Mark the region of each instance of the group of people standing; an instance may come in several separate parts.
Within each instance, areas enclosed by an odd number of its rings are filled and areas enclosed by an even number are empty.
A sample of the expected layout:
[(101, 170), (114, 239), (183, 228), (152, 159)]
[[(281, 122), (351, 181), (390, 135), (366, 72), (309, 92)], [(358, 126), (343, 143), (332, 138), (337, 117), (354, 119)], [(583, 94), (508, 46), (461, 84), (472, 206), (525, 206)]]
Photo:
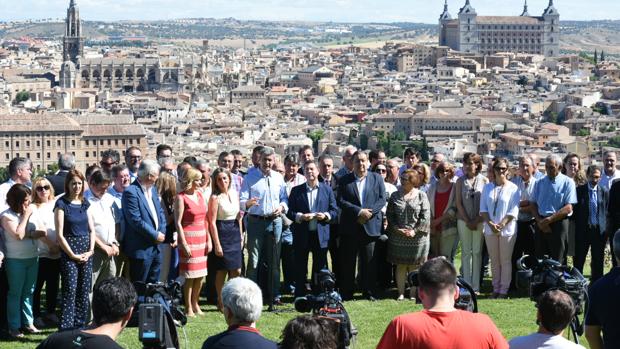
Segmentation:
[[(387, 159), (384, 152), (374, 150), (368, 153), (347, 145), (342, 155), (342, 166), (335, 172), (333, 155), (323, 153), (316, 162), (312, 147), (306, 146), (280, 160), (271, 147), (255, 146), (247, 174), (241, 171), (244, 160), (241, 152), (221, 152), (213, 172), (207, 162), (190, 157), (175, 165), (171, 147), (159, 145), (156, 160), (143, 159), (141, 150), (133, 146), (124, 151), (125, 164), (121, 164), (120, 154), (114, 150), (102, 151), (100, 163), (79, 172), (70, 153), (60, 156), (58, 174), (32, 179), (32, 163), (26, 158), (13, 158), (9, 167), (10, 180), (0, 186), (1, 261), (8, 286), (7, 311), (9, 334), (19, 338), (26, 332), (38, 332), (37, 326), (56, 322), (61, 330), (83, 327), (90, 319), (89, 298), (97, 281), (123, 274), (133, 282), (152, 283), (180, 278), (183, 282), (185, 309), (189, 317), (202, 314), (199, 302), (205, 275), (218, 300), (218, 308), (222, 310), (221, 291), (225, 280), (243, 275), (260, 285), (267, 302), (278, 302), (281, 293), (291, 292), (300, 297), (318, 289), (313, 277), (308, 280), (308, 259), (312, 252), (312, 275), (332, 264), (343, 299), (351, 299), (357, 288), (368, 300), (375, 300), (395, 280), (399, 300), (405, 299), (406, 274), (419, 268), (429, 257), (442, 256), (453, 262), (460, 243), (463, 277), (479, 293), (486, 257), (490, 259), (494, 298), (506, 298), (512, 282), (515, 260), (523, 254), (546, 255), (565, 264), (567, 255), (574, 255), (574, 264), (581, 271), (590, 245), (592, 249), (592, 279), (602, 277), (604, 248), (611, 231), (620, 229), (620, 184), (613, 184), (620, 174), (616, 169), (616, 153), (606, 152), (603, 169), (593, 164), (583, 171), (579, 157), (570, 153), (564, 160), (553, 154), (545, 158), (545, 175), (538, 171), (539, 158), (534, 154), (520, 156), (516, 170), (506, 158), (496, 157), (484, 165), (482, 156), (470, 152), (463, 156), (461, 169), (446, 160), (442, 153), (433, 154), (429, 166), (421, 162), (421, 155), (412, 149), (405, 150), (402, 167), (397, 159)], [(60, 279), (62, 283), (61, 319), (55, 318)], [(40, 310), (40, 295), (45, 284), (45, 317)]]

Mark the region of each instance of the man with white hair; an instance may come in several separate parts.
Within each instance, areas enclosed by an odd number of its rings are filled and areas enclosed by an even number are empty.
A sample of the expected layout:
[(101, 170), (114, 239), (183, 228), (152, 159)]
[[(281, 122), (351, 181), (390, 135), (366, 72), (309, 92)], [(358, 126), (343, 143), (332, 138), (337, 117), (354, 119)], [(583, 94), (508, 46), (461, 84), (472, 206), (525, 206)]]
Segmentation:
[(569, 223), (567, 218), (573, 211), (573, 205), (577, 203), (576, 186), (572, 179), (561, 173), (561, 169), (563, 165), (562, 160), (558, 155), (553, 154), (546, 157), (545, 166), (547, 175), (537, 182), (531, 196), (531, 208), (537, 227), (535, 238), (535, 253), (537, 258), (542, 258), (546, 255), (557, 261), (564, 263), (564, 254), (567, 244)]
[(262, 294), (260, 288), (251, 280), (245, 278), (237, 277), (227, 282), (224, 286), (221, 293), (223, 306), (223, 312), (226, 322), (229, 327), (226, 331), (208, 338), (204, 343), (202, 347), (204, 349), (276, 349), (278, 344), (263, 337), (256, 328), (256, 323), (261, 315), (262, 305)]
[(126, 223), (123, 239), (123, 250), (130, 260), (130, 278), (132, 282), (139, 281), (147, 283), (154, 283), (158, 281), (162, 259), (162, 242), (164, 242), (166, 229), (166, 220), (155, 185), (159, 175), (160, 167), (155, 160), (143, 160), (140, 165), (137, 174), (137, 179), (122, 193), (122, 208), (124, 219)]

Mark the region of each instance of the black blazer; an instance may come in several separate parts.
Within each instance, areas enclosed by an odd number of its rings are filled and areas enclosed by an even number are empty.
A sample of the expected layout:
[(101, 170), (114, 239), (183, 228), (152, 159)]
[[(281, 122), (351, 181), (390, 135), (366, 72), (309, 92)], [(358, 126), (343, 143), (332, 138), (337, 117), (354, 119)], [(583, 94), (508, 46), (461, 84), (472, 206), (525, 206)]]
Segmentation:
[[(590, 220), (590, 201), (589, 184), (587, 183), (576, 188), (577, 198), (577, 204), (573, 206), (573, 215), (575, 222), (576, 234), (581, 234), (585, 232)], [(607, 210), (608, 206), (609, 192), (599, 185), (597, 187), (597, 198), (598, 220), (601, 231), (605, 231), (607, 219), (606, 218)]]
[[(357, 221), (361, 208), (372, 209), (373, 213), (371, 219), (364, 224), (363, 228), (367, 235), (372, 236), (380, 236), (383, 223), (383, 217), (382, 210), (386, 204), (386, 194), (383, 179), (379, 174), (368, 172), (365, 185), (363, 205), (360, 204), (360, 194), (357, 187), (355, 174), (351, 173), (344, 176), (338, 181), (338, 191), (337, 200), (341, 210), (341, 214), (340, 225), (358, 226)], [(356, 229), (341, 229), (340, 234), (353, 234)]]
[(64, 193), (64, 189), (65, 181), (69, 171), (64, 170), (60, 170), (57, 174), (47, 176), (48, 181), (49, 181), (54, 189), (54, 195), (56, 196), (60, 195)]
[[(291, 227), (293, 234), (293, 241), (294, 245), (303, 248), (308, 247), (309, 237), (308, 222), (297, 223), (296, 218), (298, 213), (303, 214), (312, 212), (308, 203), (306, 183), (293, 187), (290, 194), (288, 203), (289, 207), (287, 215), (294, 223)], [(316, 200), (317, 212), (326, 213), (330, 215), (331, 219), (327, 221), (318, 222), (317, 227), (317, 231), (321, 248), (327, 248), (330, 234), (330, 227), (329, 223), (336, 221), (338, 218), (338, 209), (335, 197), (330, 187), (323, 183), (319, 183), (318, 194)]]

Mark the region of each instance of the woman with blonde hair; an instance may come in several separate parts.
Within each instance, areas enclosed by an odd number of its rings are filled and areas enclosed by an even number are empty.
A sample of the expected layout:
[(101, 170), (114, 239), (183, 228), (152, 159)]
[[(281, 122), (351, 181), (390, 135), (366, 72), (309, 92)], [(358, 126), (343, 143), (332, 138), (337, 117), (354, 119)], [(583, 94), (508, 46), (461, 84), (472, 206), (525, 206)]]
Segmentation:
[(211, 240), (208, 234), (208, 226), (206, 218), (207, 210), (206, 204), (202, 194), (199, 189), (202, 183), (202, 173), (196, 169), (190, 168), (185, 172), (181, 182), (182, 192), (178, 194), (174, 207), (175, 220), (180, 246), (180, 256), (179, 275), (185, 278), (184, 289), (185, 309), (188, 316), (192, 317), (203, 314), (199, 305), (199, 300), (203, 279), (207, 274), (207, 256), (211, 249)]
[(458, 237), (457, 228), (455, 198), (455, 185), (452, 180), (455, 174), (455, 169), (453, 165), (447, 162), (441, 162), (435, 170), (435, 176), (439, 179), (430, 185), (427, 195), (429, 200), (431, 213), (431, 252), (434, 257), (441, 256), (446, 256), (451, 263), (454, 263), (454, 247)]
[[(56, 325), (58, 321), (56, 314), (56, 308), (60, 277), (60, 248), (58, 244), (53, 211), (55, 204), (54, 188), (50, 182), (45, 177), (40, 177), (35, 179), (32, 186), (33, 190), (32, 195), (32, 214), (30, 220), (36, 225), (38, 229), (46, 231), (47, 235), (37, 240), (37, 244), (39, 259), (39, 264), (38, 275), (34, 293), (33, 310), (36, 325), (46, 325), (47, 322)], [(41, 292), (45, 283), (46, 315), (44, 319), (40, 318), (40, 304)]]
[(241, 272), (243, 237), (241, 229), (241, 219), (239, 203), (239, 195), (231, 186), (231, 174), (227, 169), (219, 168), (213, 172), (211, 183), (212, 183), (212, 194), (209, 203), (208, 217), (209, 225), (209, 229), (213, 243), (214, 255), (211, 263), (214, 263), (214, 268), (217, 272), (215, 279), (215, 286), (218, 298), (218, 309), (223, 312), (223, 307), (221, 293), (226, 278), (231, 279), (239, 276)]
[(429, 166), (424, 163), (418, 163), (411, 168), (416, 171), (417, 171), (420, 176), (419, 180), (418, 189), (426, 193), (429, 189), (432, 175), (431, 174), (431, 170)]
[(159, 281), (164, 282), (175, 279), (178, 275), (178, 251), (176, 247), (177, 243), (177, 235), (175, 226), (174, 209), (174, 204), (177, 194), (177, 182), (175, 177), (168, 172), (162, 171), (159, 176), (155, 184), (157, 189), (167, 222), (166, 231), (166, 237), (162, 252), (163, 255)]

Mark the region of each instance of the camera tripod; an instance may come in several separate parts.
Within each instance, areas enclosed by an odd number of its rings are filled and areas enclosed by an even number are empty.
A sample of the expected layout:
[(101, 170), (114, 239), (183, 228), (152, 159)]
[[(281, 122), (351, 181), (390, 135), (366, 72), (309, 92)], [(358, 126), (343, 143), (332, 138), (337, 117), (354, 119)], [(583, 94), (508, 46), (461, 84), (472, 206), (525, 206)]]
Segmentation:
[(569, 325), (569, 329), (570, 333), (572, 333), (573, 337), (573, 341), (577, 344), (580, 344), (579, 337), (583, 335), (584, 332), (584, 328), (583, 323), (581, 323), (579, 319), (577, 314), (575, 314)]

